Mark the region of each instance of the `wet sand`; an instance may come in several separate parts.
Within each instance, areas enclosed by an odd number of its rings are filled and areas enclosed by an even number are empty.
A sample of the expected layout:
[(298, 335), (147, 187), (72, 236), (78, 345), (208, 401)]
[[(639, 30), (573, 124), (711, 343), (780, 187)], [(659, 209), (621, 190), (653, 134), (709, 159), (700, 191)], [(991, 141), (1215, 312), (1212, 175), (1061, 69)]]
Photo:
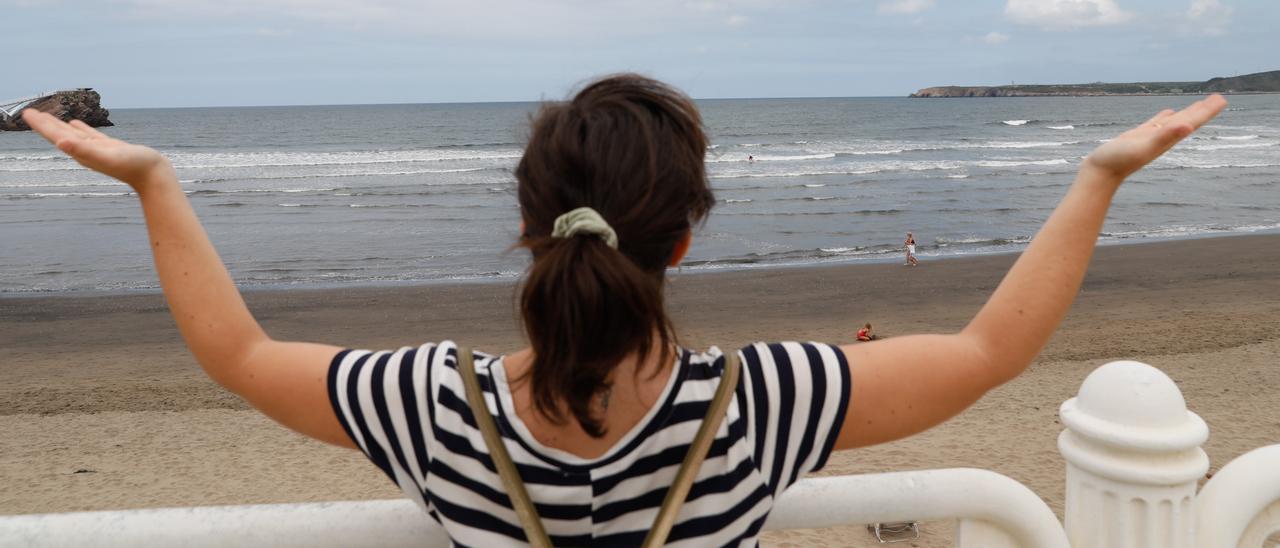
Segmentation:
[[(0, 514), (174, 506), (397, 498), (400, 492), (359, 454), (311, 441), (275, 425), (205, 378), (183, 346), (159, 294), (0, 296), (0, 485)], [(1206, 447), (1215, 470), (1245, 451), (1280, 439), (1280, 235), (1258, 235), (1103, 247), (1097, 254), (1081, 294), (1062, 328), (1026, 374), (998, 389), (948, 424), (907, 440), (834, 455), (823, 475), (967, 466), (989, 468), (1027, 484), (1062, 515), (1064, 464), (1056, 449), (1057, 410), (1094, 368), (1113, 359), (1139, 359), (1161, 368), (1180, 384), (1189, 406), (1211, 425)], [(1000, 255), (924, 262), (918, 269), (887, 263), (671, 275), (669, 304), (684, 345), (734, 347), (751, 341), (796, 339), (849, 343), (857, 326), (870, 320), (882, 335), (958, 331), (979, 308), (1015, 257)], [(451, 338), (488, 351), (509, 352), (523, 347), (509, 284), (473, 283), (368, 288), (259, 290), (245, 294), (251, 308), (273, 337), (372, 348), (385, 348)], [(863, 528), (772, 533), (763, 540), (772, 545), (875, 545)], [(949, 546), (954, 523), (929, 522), (916, 546)]]

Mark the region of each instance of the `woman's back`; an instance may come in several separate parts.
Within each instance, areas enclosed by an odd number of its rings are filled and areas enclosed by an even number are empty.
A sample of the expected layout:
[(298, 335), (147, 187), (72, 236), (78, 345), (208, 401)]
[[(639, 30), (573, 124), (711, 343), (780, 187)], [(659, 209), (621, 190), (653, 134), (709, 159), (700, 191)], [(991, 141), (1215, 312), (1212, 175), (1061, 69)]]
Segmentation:
[[(449, 341), (387, 352), (344, 351), (333, 360), (328, 384), (335, 412), (353, 441), (410, 497), (441, 523), (458, 544), (488, 546), (524, 541), (524, 532), (507, 496), (495, 487), (501, 484), (465, 396), (457, 369), (456, 345)], [(743, 367), (735, 395), (668, 541), (693, 546), (754, 543), (776, 497), (801, 476), (822, 467), (834, 445), (849, 398), (849, 369), (839, 348), (815, 343), (759, 343), (740, 350)], [(603, 455), (588, 460), (539, 442), (517, 412), (503, 358), (476, 353), (475, 362), (482, 389), (505, 444), (555, 545), (637, 545), (645, 537), (718, 385), (724, 362), (718, 348), (706, 353), (682, 351), (657, 401), (640, 421)]]

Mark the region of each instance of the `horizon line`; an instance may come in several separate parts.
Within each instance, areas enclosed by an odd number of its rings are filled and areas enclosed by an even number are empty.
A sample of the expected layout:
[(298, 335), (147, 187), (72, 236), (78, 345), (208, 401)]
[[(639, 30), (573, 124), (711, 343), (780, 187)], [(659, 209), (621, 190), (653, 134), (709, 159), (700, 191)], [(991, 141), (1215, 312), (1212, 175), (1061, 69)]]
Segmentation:
[[(283, 104), (238, 104), (167, 106), (137, 106), (105, 107), (106, 108), (124, 110), (174, 109), (221, 108), (268, 108), (291, 107), (330, 107), (353, 106), (396, 106), (419, 105), (508, 104), (534, 104), (546, 102), (562, 101), (567, 99), (539, 100), (500, 100), (478, 101), (442, 101), (396, 102), (344, 103), (305, 103)], [(814, 96), (742, 97), (694, 97), (693, 101), (746, 100), (826, 99), (864, 99), (909, 98), (909, 95), (861, 95), (839, 96)]]

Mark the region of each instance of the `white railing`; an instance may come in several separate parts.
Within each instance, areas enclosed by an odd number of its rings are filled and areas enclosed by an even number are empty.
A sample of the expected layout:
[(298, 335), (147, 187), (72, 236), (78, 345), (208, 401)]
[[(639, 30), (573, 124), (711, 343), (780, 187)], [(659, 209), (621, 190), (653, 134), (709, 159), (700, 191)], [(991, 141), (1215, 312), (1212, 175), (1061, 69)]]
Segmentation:
[(59, 93), (72, 91), (74, 90), (56, 90), (19, 99), (10, 100), (5, 102), (0, 102), (0, 113), (5, 117), (11, 118), (15, 114), (25, 108), (29, 103), (42, 98)]
[[(365, 501), (292, 504), (261, 504), (99, 512), (54, 513), (0, 518), (0, 547), (62, 547), (66, 545), (94, 545), (98, 547), (139, 547), (143, 545), (183, 545), (187, 547), (397, 547), (448, 547), (449, 537), (412, 502), (405, 501)], [(953, 469), (803, 479), (786, 491), (765, 523), (764, 530), (830, 528), (837, 525), (895, 521), (960, 519), (966, 547), (1012, 548), (1027, 545), (1044, 548), (1069, 548), (1061, 525), (1048, 506), (1024, 485), (989, 470)]]
[(1223, 468), (1204, 486), (1196, 500), (1198, 513), (1197, 546), (1252, 547), (1262, 546), (1268, 536), (1280, 533), (1280, 445), (1273, 445), (1254, 450), (1237, 458)]
[[(1082, 384), (1079, 395), (1062, 404), (1061, 415), (1065, 429), (1058, 444), (1067, 464), (1065, 528), (1042, 500), (1024, 486), (1007, 477), (982, 469), (951, 469), (802, 479), (779, 498), (764, 530), (803, 529), (911, 520), (958, 520), (954, 545), (960, 548), (1156, 548), (1257, 548), (1280, 529), (1280, 444), (1254, 450), (1228, 464), (1197, 494), (1194, 486), (1209, 466), (1201, 445), (1209, 433), (1204, 421), (1188, 410), (1176, 384), (1156, 368), (1136, 362), (1114, 362), (1096, 369)], [(176, 508), (0, 517), (0, 547), (87, 546), (271, 546), (276, 547), (449, 546), (445, 531), (408, 500), (372, 501)]]
[(0, 103), (0, 116), (7, 118), (11, 118), (14, 114), (23, 109), (31, 102), (42, 98), (51, 94), (43, 94), (9, 101), (4, 103)]
[(988, 470), (974, 469), (931, 470), (804, 479), (791, 487), (779, 498), (764, 527), (765, 530), (814, 529), (854, 524), (959, 519), (956, 546), (967, 548), (1013, 548), (1023, 546), (1042, 548), (1070, 548), (1059, 521), (1047, 505), (1027, 487), (1010, 478)]
[(125, 548), (140, 547), (277, 547), (281, 548), (332, 547), (445, 547), (450, 545), (444, 530), (407, 499), (343, 502), (173, 508), (16, 516), (0, 518), (0, 548), (75, 547)]
[[(34, 515), (0, 518), (0, 547), (82, 546), (113, 547), (156, 546), (210, 547), (219, 546), (308, 547), (444, 547), (450, 544), (444, 530), (408, 500), (396, 500), (178, 508)], [(766, 530), (831, 527), (835, 525), (960, 517), (974, 543), (965, 546), (1068, 548), (1059, 520), (1033, 492), (1010, 478), (982, 469), (951, 469), (800, 480), (784, 494), (765, 525)]]

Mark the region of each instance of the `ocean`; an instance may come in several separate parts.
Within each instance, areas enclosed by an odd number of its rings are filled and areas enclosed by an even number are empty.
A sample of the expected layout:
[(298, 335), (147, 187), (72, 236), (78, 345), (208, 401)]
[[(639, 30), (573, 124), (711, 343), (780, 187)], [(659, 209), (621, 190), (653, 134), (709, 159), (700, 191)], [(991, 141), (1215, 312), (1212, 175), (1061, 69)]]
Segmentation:
[[(1027, 243), (1069, 185), (1083, 156), (1100, 143), (1161, 110), (1190, 103), (1191, 97), (1097, 97), (1091, 98), (945, 99), (870, 98), (699, 100), (712, 144), (706, 164), (718, 202), (708, 222), (697, 230), (685, 272), (856, 261), (899, 261), (905, 232), (914, 232), (923, 262), (954, 256), (1018, 251)], [(515, 278), (527, 266), (527, 252), (512, 249), (519, 223), (513, 174), (536, 103), (489, 103), (112, 110), (110, 135), (156, 148), (172, 159), (184, 187), (229, 269), (241, 287), (332, 286)], [(157, 289), (140, 209), (127, 186), (78, 167), (32, 133), (0, 133), (0, 294)], [(1105, 244), (1280, 230), (1280, 95), (1231, 96), (1232, 106), (1214, 122), (1129, 181), (1119, 192), (1100, 241)]]

